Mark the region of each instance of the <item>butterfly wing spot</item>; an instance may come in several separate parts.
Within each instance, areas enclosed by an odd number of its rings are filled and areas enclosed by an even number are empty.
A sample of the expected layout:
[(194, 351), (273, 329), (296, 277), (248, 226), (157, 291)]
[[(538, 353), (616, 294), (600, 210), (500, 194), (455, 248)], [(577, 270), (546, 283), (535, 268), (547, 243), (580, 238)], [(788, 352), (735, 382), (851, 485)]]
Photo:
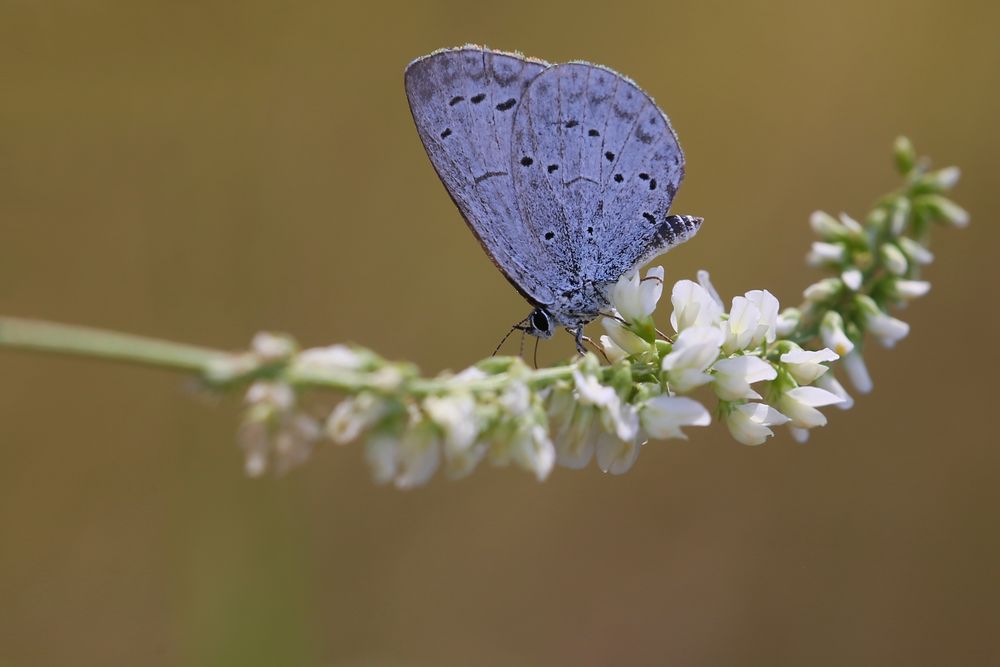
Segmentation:
[(479, 93), (469, 99), (474, 104), (478, 104), (482, 102), (486, 97), (484, 93)]
[(547, 166), (547, 171), (550, 174), (558, 170), (559, 166), (555, 164), (552, 164)]
[(463, 96), (454, 96), (449, 102), (449, 106), (454, 106), (459, 103), (465, 99)]
[(622, 174), (618, 173), (619, 174), (615, 174), (614, 178), (615, 182), (620, 183), (624, 180)]
[(578, 125), (578, 121), (574, 120), (570, 120), (565, 123), (565, 127), (569, 129), (570, 129), (577, 126)]
[(525, 156), (520, 160), (520, 164), (523, 166), (527, 167), (533, 164), (533, 159), (529, 157)]
[(587, 229), (587, 233), (590, 235), (594, 234), (593, 233), (593, 228), (592, 226), (588, 226)]
[(650, 177), (648, 173), (638, 173), (638, 177), (643, 180), (649, 180)]
[(452, 132), (450, 128), (447, 128), (439, 134), (442, 139), (446, 138), (452, 134)]
[(610, 162), (614, 161), (615, 157), (615, 153), (610, 151), (606, 151), (604, 155), (606, 159)]
[(657, 182), (656, 179), (651, 179), (649, 183), (649, 189), (651, 190), (655, 190), (657, 186)]
[(512, 108), (516, 103), (516, 98), (510, 98), (496, 105), (496, 109), (500, 111), (506, 111)]
[(655, 216), (647, 212), (645, 212), (641, 215), (651, 224), (655, 224), (656, 220)]
[(600, 132), (598, 130), (594, 129), (590, 129), (588, 132), (588, 136), (592, 137), (596, 137), (600, 136)]
[(554, 232), (550, 231), (549, 231), (544, 234), (545, 239), (547, 240), (551, 240), (554, 236)]

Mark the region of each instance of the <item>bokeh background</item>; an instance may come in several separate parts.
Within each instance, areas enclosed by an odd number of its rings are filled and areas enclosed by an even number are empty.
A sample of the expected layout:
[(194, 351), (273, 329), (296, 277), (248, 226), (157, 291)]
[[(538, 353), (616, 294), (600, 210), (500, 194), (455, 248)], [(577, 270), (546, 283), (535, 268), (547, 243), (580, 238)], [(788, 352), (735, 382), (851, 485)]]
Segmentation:
[[(998, 664), (1000, 458), (996, 433), (997, 231), (1000, 4), (960, 1), (555, 3), (403, 2), (42, 2), (3, 0), (0, 11), (0, 312), (113, 328), (235, 350), (260, 329), (290, 330), (308, 345), (353, 340), (436, 373), (483, 357), (527, 307), (483, 255), (434, 175), (411, 123), (401, 83), (406, 62), (439, 47), (479, 42), (556, 61), (584, 58), (633, 76), (670, 115), (687, 153), (688, 175), (674, 210), (707, 218), (699, 237), (665, 259), (669, 281), (708, 267), (724, 296), (764, 286), (791, 305), (815, 275), (801, 261), (811, 239), (806, 217), (816, 207), (862, 215), (874, 198), (896, 185), (888, 151), (897, 133), (909, 134), (921, 152), (965, 170), (955, 196), (974, 216), (971, 228), (936, 235), (932, 293), (905, 312), (913, 333), (894, 350), (869, 355), (877, 389), (800, 447), (783, 433), (759, 449), (737, 445), (719, 428), (648, 448), (625, 477), (559, 470), (543, 485), (521, 471), (483, 468), (470, 478), (404, 493), (371, 484), (359, 448), (321, 448), (309, 465), (281, 479), (247, 480), (234, 438), (239, 401), (201, 401), (180, 377), (166, 372), (0, 350), (0, 665), (883, 665)], [(542, 347), (543, 362), (571, 352), (567, 336)]]

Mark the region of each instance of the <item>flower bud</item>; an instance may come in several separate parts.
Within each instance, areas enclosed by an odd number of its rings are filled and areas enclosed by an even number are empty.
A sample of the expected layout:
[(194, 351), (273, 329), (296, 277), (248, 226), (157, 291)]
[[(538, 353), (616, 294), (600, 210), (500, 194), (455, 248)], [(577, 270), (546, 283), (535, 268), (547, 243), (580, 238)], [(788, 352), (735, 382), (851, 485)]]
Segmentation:
[(918, 197), (915, 201), (915, 205), (935, 218), (953, 226), (961, 228), (967, 226), (969, 222), (969, 215), (967, 211), (949, 199), (937, 194), (929, 194)]
[(885, 243), (880, 248), (880, 256), (888, 271), (895, 275), (900, 276), (905, 275), (908, 268), (908, 264), (904, 254), (896, 245)]
[(916, 153), (913, 145), (908, 138), (900, 136), (895, 140), (893, 150), (894, 159), (896, 167), (901, 175), (908, 175), (912, 171), (916, 164)]

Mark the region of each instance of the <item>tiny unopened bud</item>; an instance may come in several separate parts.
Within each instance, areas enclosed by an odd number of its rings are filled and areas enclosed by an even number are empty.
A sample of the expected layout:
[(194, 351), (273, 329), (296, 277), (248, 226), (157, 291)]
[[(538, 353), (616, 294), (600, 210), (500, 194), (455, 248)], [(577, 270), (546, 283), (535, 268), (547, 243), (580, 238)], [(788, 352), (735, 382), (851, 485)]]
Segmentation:
[(942, 169), (927, 173), (920, 180), (921, 185), (936, 191), (945, 191), (954, 187), (960, 179), (961, 173), (959, 168), (955, 166), (951, 166)]
[(815, 233), (823, 239), (829, 241), (836, 240), (843, 237), (846, 231), (844, 227), (832, 216), (826, 212), (817, 210), (811, 214), (809, 222)]
[(901, 136), (895, 140), (893, 150), (894, 159), (896, 167), (900, 174), (905, 175), (911, 173), (916, 164), (916, 153), (913, 145), (908, 138)]
[(863, 275), (860, 269), (852, 267), (843, 272), (841, 275), (841, 279), (848, 288), (853, 291), (857, 291), (861, 287), (863, 280)]
[(924, 296), (929, 292), (931, 286), (929, 282), (917, 280), (896, 280), (892, 283), (891, 292), (894, 298), (902, 300), (910, 300)]
[(811, 285), (805, 289), (803, 294), (805, 299), (810, 302), (815, 303), (825, 301), (834, 297), (841, 291), (843, 284), (838, 278), (828, 278), (819, 281)]
[(935, 218), (956, 227), (966, 227), (969, 222), (969, 215), (966, 210), (946, 197), (935, 194), (929, 194), (918, 197), (915, 201), (915, 205), (921, 208)]
[(908, 263), (904, 254), (896, 245), (886, 243), (882, 245), (880, 249), (880, 256), (888, 271), (897, 276), (901, 276), (906, 274), (908, 267)]
[(901, 237), (897, 242), (905, 254), (913, 261), (918, 264), (924, 265), (929, 264), (933, 261), (934, 257), (932, 252), (922, 244), (914, 240), (907, 237)]
[(896, 202), (893, 208), (890, 224), (890, 230), (893, 236), (901, 236), (906, 230), (910, 218), (911, 208), (910, 200), (904, 197), (900, 197)]

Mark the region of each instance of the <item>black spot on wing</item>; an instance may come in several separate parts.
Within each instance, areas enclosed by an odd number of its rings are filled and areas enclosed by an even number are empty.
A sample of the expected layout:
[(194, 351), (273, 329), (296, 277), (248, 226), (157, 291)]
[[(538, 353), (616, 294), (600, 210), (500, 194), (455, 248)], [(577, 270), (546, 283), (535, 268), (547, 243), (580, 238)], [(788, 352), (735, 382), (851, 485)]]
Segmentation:
[(516, 98), (510, 98), (505, 101), (497, 104), (496, 109), (500, 111), (506, 111), (512, 108), (516, 103)]
[(478, 104), (482, 102), (485, 98), (486, 97), (484, 93), (480, 93), (470, 98), (470, 101), (474, 104)]
[(442, 139), (446, 138), (452, 134), (452, 132), (450, 128), (447, 128), (439, 134)]
[(454, 96), (449, 102), (449, 106), (454, 106), (459, 103), (465, 99), (463, 96)]

